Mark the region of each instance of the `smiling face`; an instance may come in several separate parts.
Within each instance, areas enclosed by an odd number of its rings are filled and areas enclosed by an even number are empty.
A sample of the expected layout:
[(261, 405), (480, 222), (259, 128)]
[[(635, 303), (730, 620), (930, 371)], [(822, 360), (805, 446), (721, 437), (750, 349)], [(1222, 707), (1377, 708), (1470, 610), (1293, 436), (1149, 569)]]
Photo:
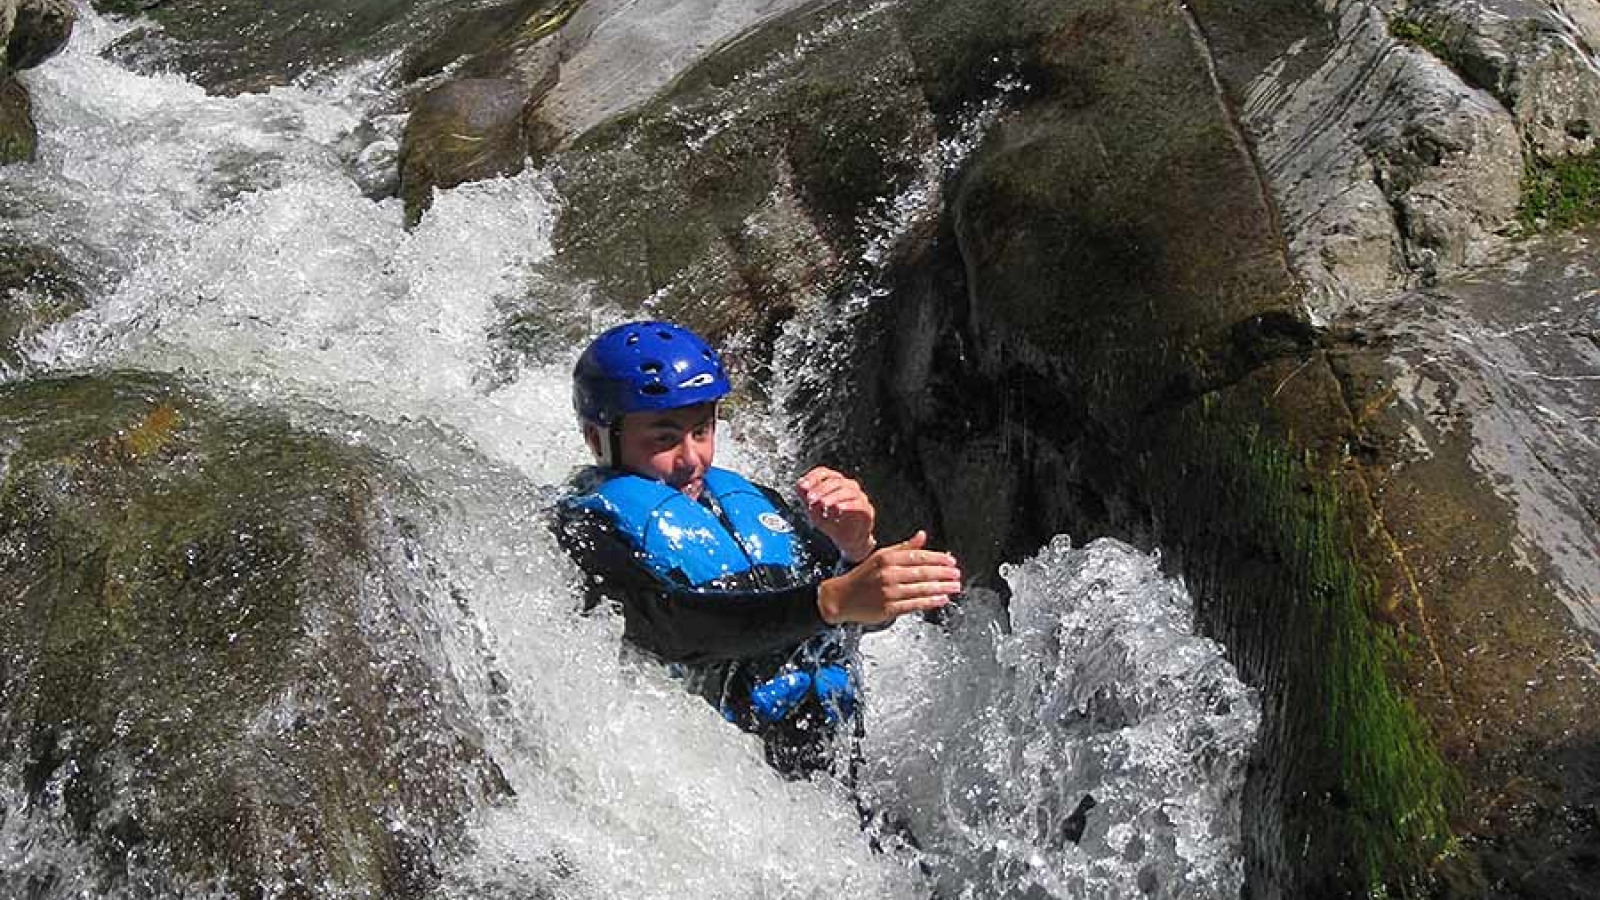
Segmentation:
[(703, 478), (713, 459), (715, 450), (715, 403), (703, 403), (665, 411), (630, 413), (623, 417), (620, 430), (618, 467), (644, 477), (660, 480), (698, 501), (703, 487)]

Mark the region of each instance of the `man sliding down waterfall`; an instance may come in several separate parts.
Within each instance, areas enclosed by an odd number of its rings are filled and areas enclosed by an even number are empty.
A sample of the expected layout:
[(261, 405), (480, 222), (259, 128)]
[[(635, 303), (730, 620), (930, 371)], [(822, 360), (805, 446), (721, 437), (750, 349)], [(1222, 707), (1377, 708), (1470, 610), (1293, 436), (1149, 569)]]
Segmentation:
[(955, 557), (926, 548), (924, 531), (895, 546), (876, 547), (874, 507), (859, 483), (829, 468), (812, 468), (795, 485), (806, 514), (798, 515), (777, 492), (714, 466), (717, 403), (731, 388), (718, 354), (687, 328), (660, 322), (635, 322), (608, 329), (585, 349), (574, 370), (574, 405), (597, 465), (581, 471), (557, 512), (559, 540), (587, 575), (585, 610), (609, 604), (623, 612), (625, 642), (665, 663), (688, 689), (705, 697), (731, 722), (762, 737), (769, 763), (792, 778), (831, 768), (835, 735), (850, 725), (860, 735), (856, 647), (861, 625), (884, 625), (901, 615), (943, 607), (962, 585)]

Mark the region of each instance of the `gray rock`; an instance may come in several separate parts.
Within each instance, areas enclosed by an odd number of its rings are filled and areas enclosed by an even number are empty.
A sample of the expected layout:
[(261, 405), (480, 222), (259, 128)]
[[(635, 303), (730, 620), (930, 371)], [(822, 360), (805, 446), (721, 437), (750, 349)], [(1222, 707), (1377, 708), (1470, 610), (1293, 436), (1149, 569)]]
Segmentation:
[(229, 94), (260, 91), (357, 58), (370, 58), (430, 36), (428, 0), (277, 0), (271, 3), (218, 3), (207, 0), (99, 0), (95, 5), (103, 11), (142, 15), (154, 24), (134, 29), (106, 52), (127, 66), (146, 72), (179, 71), (214, 93)]
[(37, 144), (37, 133), (31, 114), (31, 101), (24, 85), (14, 77), (16, 71), (38, 65), (63, 47), (70, 36), (76, 15), (70, 0), (0, 0), (0, 165), (32, 160)]
[(32, 160), (37, 146), (37, 133), (31, 114), (31, 99), (24, 85), (12, 73), (0, 72), (0, 165)]
[(647, 100), (721, 44), (771, 18), (807, 5), (813, 0), (687, 0), (671, 3), (640, 4), (623, 0), (588, 0), (563, 29), (562, 61), (557, 81), (539, 102), (533, 116), (561, 138), (575, 136)]
[(1466, 85), (1438, 59), (1390, 37), (1388, 19), (1381, 5), (1345, 0), (1331, 4), (1332, 32), (1296, 42), (1257, 76), (1247, 89), (1241, 115), (1277, 201), (1295, 268), (1309, 288), (1305, 304), (1323, 321), (1360, 306), (1383, 292), (1484, 262), (1493, 254), (1515, 217), (1523, 165), (1519, 135), (1511, 117), (1489, 94)]
[(1516, 511), (1518, 562), (1542, 569), (1581, 626), (1600, 636), (1600, 297), (1599, 235), (1591, 231), (1547, 238), (1517, 246), (1509, 257), (1413, 296), (1399, 297), (1361, 324), (1389, 335), (1403, 403), (1418, 423), (1416, 452), (1429, 455), (1440, 451), (1424, 434), (1466, 438), (1472, 464)]
[(58, 254), (23, 245), (0, 241), (0, 375), (20, 367), (19, 346), (37, 332), (83, 308), (85, 300), (83, 290), (76, 275)]
[(1591, 51), (1600, 47), (1600, 0), (1551, 0), (1550, 5), (1553, 12), (1571, 24), (1583, 38), (1584, 42)]
[[(1421, 0), (1411, 5), (1405, 15), (1428, 33), (1428, 44), (1471, 80), (1495, 94), (1512, 111), (1532, 151), (1546, 159), (1586, 153), (1600, 145), (1600, 66), (1596, 62), (1590, 42), (1576, 22), (1548, 4), (1530, 0)], [(1590, 7), (1573, 4), (1578, 10), (1592, 12)]]

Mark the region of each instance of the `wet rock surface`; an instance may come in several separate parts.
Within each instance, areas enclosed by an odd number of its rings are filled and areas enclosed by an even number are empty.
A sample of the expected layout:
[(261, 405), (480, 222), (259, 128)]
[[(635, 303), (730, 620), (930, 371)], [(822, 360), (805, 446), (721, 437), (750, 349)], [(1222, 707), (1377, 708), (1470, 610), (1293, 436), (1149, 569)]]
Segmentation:
[[(132, 31), (107, 53), (140, 72), (179, 71), (214, 93), (229, 95), (262, 91), (354, 61), (378, 57), (388, 51), (438, 37), (453, 20), (447, 0), (290, 0), (286, 2), (221, 4), (199, 0), (96, 0), (94, 7), (101, 12), (146, 18), (150, 23)], [(516, 2), (508, 0), (503, 4), (491, 2), (481, 6), (491, 8)]]
[(56, 253), (23, 244), (0, 241), (0, 374), (20, 368), (22, 361), (20, 351), (24, 342), (39, 331), (83, 308), (85, 299), (80, 281), (67, 263)]
[(529, 94), (520, 84), (500, 79), (462, 79), (451, 81), (423, 95), (415, 105), (407, 123), (400, 150), (400, 188), (408, 222), (415, 224), (432, 200), (433, 190), (453, 187), (464, 182), (515, 174), (522, 169), (527, 156), (522, 113)]
[[(1593, 230), (1520, 244), (1505, 261), (1421, 292), (1400, 295), (1364, 325), (1383, 334), (1391, 347), (1391, 361), (1405, 373), (1396, 378), (1397, 399), (1418, 423), (1429, 423), (1437, 441), (1455, 440), (1468, 447), (1470, 464), (1515, 511), (1517, 537), (1510, 548), (1522, 564), (1553, 568), (1553, 579), (1581, 628), (1600, 638), (1600, 394), (1600, 276)], [(1415, 451), (1427, 454), (1428, 443), (1416, 443)]]
[(1374, 514), (1392, 545), (1373, 552), (1390, 556), (1383, 605), (1418, 641), (1409, 681), (1447, 755), (1467, 774), (1459, 827), (1473, 853), (1471, 865), (1446, 864), (1443, 892), (1452, 896), (1587, 896), (1600, 827), (1591, 814), (1600, 730), (1588, 712), (1600, 698), (1595, 647), (1600, 628), (1600, 547), (1596, 540), (1600, 389), (1600, 350), (1586, 338), (1600, 312), (1593, 273), (1592, 236), (1574, 235), (1520, 246), (1513, 257), (1467, 278), (1396, 298), (1382, 316), (1365, 321), (1366, 337), (1331, 354), (1330, 364), (1358, 415), (1354, 424)]
[(75, 19), (74, 6), (67, 0), (9, 0), (0, 6), (7, 11), (0, 13), (0, 22), (8, 22), (8, 27), (0, 28), (0, 33), (4, 34), (5, 64), (14, 70), (28, 69), (38, 65), (58, 51), (70, 37)]
[(31, 113), (31, 99), (26, 89), (14, 75), (7, 73), (0, 77), (0, 164), (26, 162), (33, 158), (37, 145), (37, 136)]
[(0, 786), (13, 826), (59, 835), (81, 855), (12, 859), (0, 879), (8, 897), (70, 885), (87, 892), (171, 897), (205, 886), (234, 895), (415, 897), (427, 890), (438, 862), (458, 838), (465, 809), (501, 794), (504, 784), (462, 716), (456, 691), (421, 650), (429, 641), (428, 601), (397, 581), (384, 555), (402, 550), (406, 525), (385, 511), (385, 497), (406, 489), (379, 462), (322, 438), (296, 432), (257, 410), (227, 410), (190, 386), (156, 375), (113, 375), (7, 384), (0, 388), (0, 704)]
[[(512, 5), (463, 18), (463, 30), (478, 37), (458, 36), (413, 56), (406, 67), (407, 78), (425, 77), (454, 62), (459, 68), (449, 83), (424, 95), (415, 108), (435, 120), (473, 117), (474, 89), (456, 85), (490, 81), (521, 86), (526, 107), (520, 129), (504, 128), (473, 136), (482, 157), (511, 160), (531, 155), (539, 161), (585, 131), (654, 99), (673, 79), (722, 44), (763, 21), (806, 5), (806, 0), (764, 0), (755, 3), (712, 0), (647, 5), (609, 0), (547, 0)], [(437, 177), (431, 170), (413, 173), (407, 200), (408, 217), (415, 219), (427, 203), (419, 198), (431, 189), (484, 177), (486, 173)], [(421, 135), (412, 140), (419, 156), (434, 156), (437, 141)]]
[(722, 44), (769, 19), (810, 4), (810, 0), (700, 0), (645, 6), (613, 0), (587, 0), (563, 29), (564, 48), (558, 77), (529, 113), (555, 140), (578, 135), (606, 120), (654, 97), (676, 77)]
[(32, 160), (37, 144), (37, 135), (31, 112), (31, 101), (26, 88), (16, 77), (16, 72), (37, 66), (59, 50), (70, 36), (75, 19), (74, 9), (68, 0), (0, 0), (0, 94), (0, 165)]
[[(697, 323), (710, 335), (725, 336), (744, 326), (766, 347), (778, 323), (805, 304), (820, 302), (855, 276), (850, 260), (862, 254), (878, 229), (862, 229), (860, 217), (875, 215), (888, 222), (896, 196), (939, 174), (938, 134), (917, 83), (911, 55), (870, 48), (878, 35), (869, 29), (845, 29), (786, 58), (783, 52), (803, 36), (837, 19), (864, 22), (890, 14), (863, 4), (851, 4), (783, 20), (728, 49), (679, 79), (674, 88), (633, 113), (589, 131), (550, 162), (568, 209), (558, 227), (560, 277), (587, 282), (600, 297), (625, 308), (654, 293), (659, 314)], [(750, 69), (771, 63), (770, 69), (745, 84)]]

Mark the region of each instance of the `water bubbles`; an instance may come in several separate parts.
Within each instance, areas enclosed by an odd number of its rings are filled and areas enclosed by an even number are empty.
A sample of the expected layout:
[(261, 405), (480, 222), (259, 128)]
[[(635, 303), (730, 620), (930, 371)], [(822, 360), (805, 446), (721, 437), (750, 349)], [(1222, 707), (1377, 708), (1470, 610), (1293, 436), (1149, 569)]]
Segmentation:
[(942, 884), (972, 897), (1004, 897), (1027, 888), (1046, 896), (1235, 896), (1241, 883), (1238, 793), (1259, 717), (1254, 694), (1239, 683), (1215, 644), (1192, 634), (1192, 604), (1180, 586), (1161, 575), (1151, 558), (1115, 541), (1098, 541), (1078, 551), (1060, 537), (1033, 559), (1004, 571), (1012, 590), (1010, 634), (975, 619), (945, 634), (906, 622), (866, 645), (873, 728), (868, 734), (869, 760), (895, 758), (894, 777), (875, 767), (869, 786), (880, 802), (915, 812), (909, 823)]

